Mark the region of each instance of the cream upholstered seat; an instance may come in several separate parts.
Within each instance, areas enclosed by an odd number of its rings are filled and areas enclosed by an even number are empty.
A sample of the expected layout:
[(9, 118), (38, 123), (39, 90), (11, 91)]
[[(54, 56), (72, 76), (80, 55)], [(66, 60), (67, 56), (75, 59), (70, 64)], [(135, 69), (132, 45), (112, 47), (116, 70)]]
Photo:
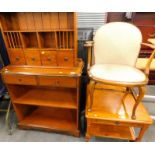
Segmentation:
[(123, 83), (129, 83), (127, 84), (134, 83), (141, 83), (145, 81), (146, 80), (146, 76), (143, 72), (139, 70), (134, 67), (126, 65), (109, 64), (95, 64), (95, 65), (91, 67), (90, 72), (90, 76), (99, 80), (103, 80), (110, 81), (114, 83), (116, 82)]

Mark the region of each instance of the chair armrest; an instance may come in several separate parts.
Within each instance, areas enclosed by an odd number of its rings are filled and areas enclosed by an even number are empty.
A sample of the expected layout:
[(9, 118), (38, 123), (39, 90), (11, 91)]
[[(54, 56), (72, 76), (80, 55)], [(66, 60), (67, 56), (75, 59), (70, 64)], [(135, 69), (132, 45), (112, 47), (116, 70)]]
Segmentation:
[(153, 44), (145, 43), (141, 43), (141, 44), (149, 47), (153, 49), (155, 49), (155, 45)]
[(149, 38), (148, 41), (149, 42), (155, 45), (155, 38)]
[(92, 64), (92, 51), (93, 43), (95, 42), (91, 41), (86, 41), (84, 45), (84, 47), (87, 47), (88, 49), (88, 59), (87, 66), (87, 70), (89, 70)]
[(150, 69), (151, 64), (153, 59), (155, 56), (155, 45), (146, 43), (143, 43), (141, 44), (149, 47), (153, 49), (154, 49), (152, 53), (149, 58), (145, 67), (145, 70), (144, 71), (147, 76), (149, 75)]
[[(137, 68), (144, 71), (149, 58), (138, 58), (136, 64), (136, 68)], [(154, 58), (151, 63), (150, 67), (150, 71), (151, 70), (155, 71), (155, 58)]]

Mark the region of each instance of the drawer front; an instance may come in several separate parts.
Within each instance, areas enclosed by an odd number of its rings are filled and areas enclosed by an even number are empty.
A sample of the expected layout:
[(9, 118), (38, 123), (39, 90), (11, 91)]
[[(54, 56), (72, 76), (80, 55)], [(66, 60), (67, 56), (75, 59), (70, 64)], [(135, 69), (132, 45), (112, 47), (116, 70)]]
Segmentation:
[(5, 83), (9, 84), (13, 84), (26, 85), (37, 85), (37, 82), (35, 76), (29, 75), (24, 76), (26, 75), (20, 75), (10, 74), (6, 74), (4, 75), (3, 75)]
[(124, 123), (119, 121), (114, 121), (104, 120), (96, 119), (92, 119), (91, 122), (93, 124), (106, 124), (118, 126), (127, 124), (128, 123)]
[(24, 52), (21, 50), (8, 50), (8, 53), (11, 64), (16, 65), (25, 65), (26, 64), (25, 59)]
[(77, 84), (77, 82), (76, 78), (72, 78), (64, 77), (60, 78), (62, 77), (42, 77), (44, 76), (40, 77), (42, 76), (38, 77), (39, 85), (46, 86), (61, 87), (76, 88)]
[(76, 78), (58, 78), (58, 82), (57, 80), (58, 84), (58, 86), (63, 87), (65, 87), (76, 88), (77, 84), (77, 82)]
[(59, 66), (63, 66), (72, 67), (73, 65), (73, 51), (58, 51), (58, 64)]
[(41, 51), (41, 59), (42, 65), (47, 66), (57, 66), (57, 56), (56, 51)]
[(40, 51), (36, 51), (28, 50), (26, 51), (24, 51), (27, 65), (32, 65), (36, 66), (41, 65), (40, 55)]

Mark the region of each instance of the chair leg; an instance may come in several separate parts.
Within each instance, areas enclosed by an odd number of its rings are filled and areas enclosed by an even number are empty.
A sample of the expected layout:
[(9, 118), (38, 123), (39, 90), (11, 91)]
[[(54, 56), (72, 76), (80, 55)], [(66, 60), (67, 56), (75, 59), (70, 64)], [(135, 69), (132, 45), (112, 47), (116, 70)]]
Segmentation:
[(91, 80), (90, 83), (89, 87), (90, 99), (90, 105), (88, 109), (88, 111), (92, 111), (93, 99), (94, 91), (96, 83), (95, 81)]
[(9, 118), (11, 105), (11, 101), (10, 99), (9, 103), (6, 115), (5, 119), (5, 123), (8, 131), (8, 134), (11, 135), (12, 133), (11, 125), (10, 122)]
[(143, 98), (146, 91), (146, 86), (140, 86), (139, 88), (138, 86), (139, 94), (136, 100), (135, 99), (136, 102), (133, 108), (132, 114), (131, 118), (134, 119), (136, 119), (136, 114), (135, 116), (136, 110), (139, 104)]

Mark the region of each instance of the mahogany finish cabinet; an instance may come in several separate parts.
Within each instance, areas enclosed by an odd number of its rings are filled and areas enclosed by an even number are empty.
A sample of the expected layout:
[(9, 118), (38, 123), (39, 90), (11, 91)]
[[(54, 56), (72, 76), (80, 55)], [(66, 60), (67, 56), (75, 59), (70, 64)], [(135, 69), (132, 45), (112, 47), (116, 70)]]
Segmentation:
[(53, 12), (51, 13), (0, 13), (1, 30), (10, 60), (10, 65), (5, 67), (2, 71), (3, 78), (9, 93), (16, 113), (18, 118), (18, 127), (26, 129), (40, 129), (66, 132), (79, 137), (79, 96), (80, 78), (83, 66), (83, 62), (77, 58), (77, 39), (76, 14), (63, 12), (59, 13)]

